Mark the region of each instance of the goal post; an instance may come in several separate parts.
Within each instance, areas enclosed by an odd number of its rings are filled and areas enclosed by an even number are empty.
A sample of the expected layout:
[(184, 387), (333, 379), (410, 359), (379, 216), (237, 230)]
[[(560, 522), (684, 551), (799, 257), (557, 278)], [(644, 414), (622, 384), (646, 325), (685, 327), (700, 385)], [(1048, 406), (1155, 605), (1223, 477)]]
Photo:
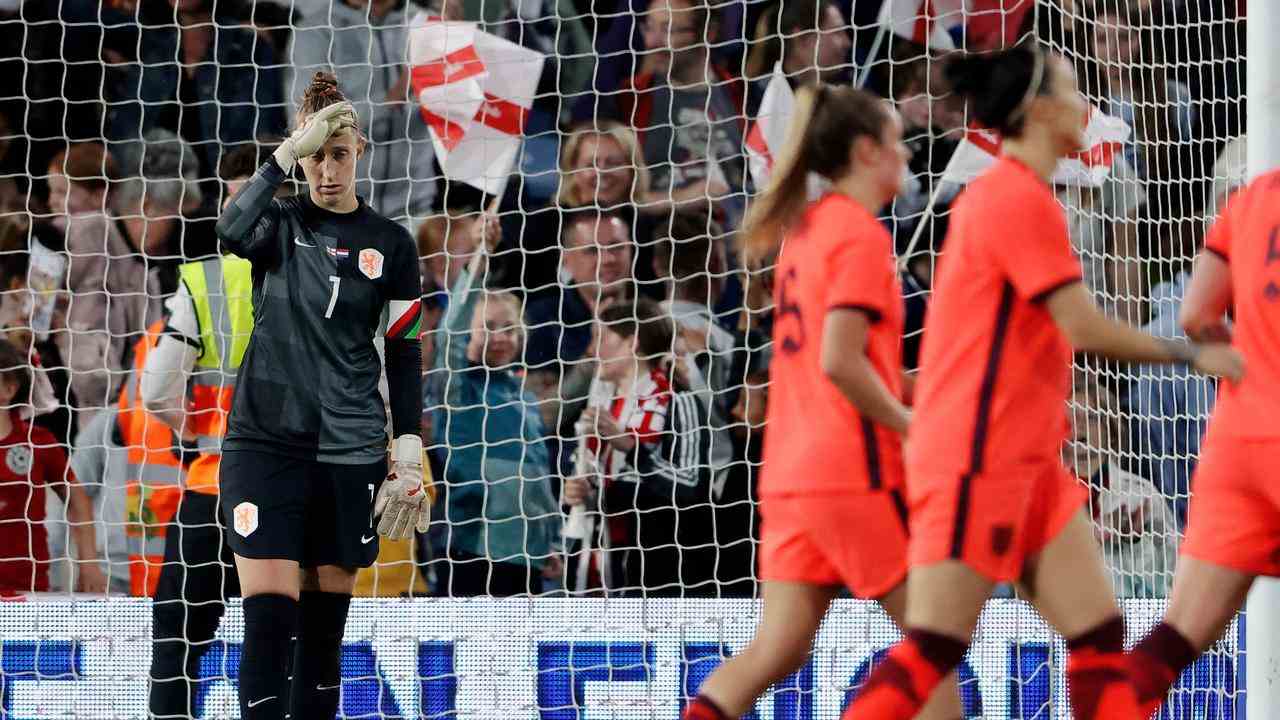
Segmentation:
[[(1280, 126), (1280, 45), (1275, 41), (1274, 32), (1280, 25), (1280, 4), (1272, 2), (1251, 2), (1249, 6), (1246, 41), (1247, 79), (1247, 98), (1246, 102), (1248, 146), (1247, 165), (1250, 179), (1280, 167), (1280, 134), (1275, 129)], [(1249, 594), (1245, 614), (1246, 720), (1261, 720), (1274, 717), (1280, 710), (1280, 578), (1258, 578)]]

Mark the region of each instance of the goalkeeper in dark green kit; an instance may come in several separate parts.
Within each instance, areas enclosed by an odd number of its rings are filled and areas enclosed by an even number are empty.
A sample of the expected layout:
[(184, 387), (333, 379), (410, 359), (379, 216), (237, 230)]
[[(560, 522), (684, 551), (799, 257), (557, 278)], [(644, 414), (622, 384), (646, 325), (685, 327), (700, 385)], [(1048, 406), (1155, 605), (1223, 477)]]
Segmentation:
[[(221, 509), (242, 585), (245, 633), (239, 676), (240, 711), (247, 720), (334, 717), (339, 701), (339, 653), (357, 568), (370, 566), (378, 556), (378, 533), (397, 540), (428, 529), (429, 503), (423, 486), (421, 420), (420, 280), (415, 243), (403, 227), (377, 214), (355, 192), (355, 166), (367, 143), (355, 114), (330, 74), (318, 73), (302, 99), (295, 131), (234, 197), (217, 222), (218, 236), (229, 251), (253, 263), (254, 328), (240, 369), (221, 460)], [(385, 334), (385, 359), (394, 440), (388, 472), (385, 408), (378, 386), (383, 367), (373, 339)], [(310, 191), (278, 201), (272, 196), (296, 165), (302, 166)], [(297, 643), (290, 673), (290, 638), (297, 634)]]

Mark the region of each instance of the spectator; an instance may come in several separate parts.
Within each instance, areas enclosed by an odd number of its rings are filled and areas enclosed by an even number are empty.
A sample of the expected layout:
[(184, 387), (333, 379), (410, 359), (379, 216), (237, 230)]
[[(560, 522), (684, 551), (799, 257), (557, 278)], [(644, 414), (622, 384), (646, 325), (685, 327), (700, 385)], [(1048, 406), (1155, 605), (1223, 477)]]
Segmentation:
[(717, 21), (704, 0), (656, 0), (642, 23), (645, 43), (651, 59), (646, 59), (647, 69), (632, 77), (622, 90), (601, 100), (600, 115), (630, 124), (638, 133), (656, 192), (671, 193), (696, 181), (706, 181), (710, 190), (718, 184), (728, 185), (728, 194), (707, 192), (706, 206), (721, 215), (727, 228), (735, 228), (741, 217), (746, 166), (742, 153), (745, 117), (745, 84), (723, 67), (712, 62), (706, 38), (716, 31)]
[(730, 408), (730, 387), (733, 383), (730, 374), (731, 354), (735, 346), (735, 337), (721, 325), (713, 310), (718, 304), (728, 273), (727, 260), (720, 226), (699, 217), (677, 214), (655, 232), (654, 273), (666, 285), (661, 310), (676, 320), (678, 332), (689, 355), (691, 365), (682, 363), (676, 367), (691, 367), (703, 380), (692, 385), (706, 385), (718, 402), (714, 410), (722, 417), (727, 416)]
[[(1208, 160), (1199, 149), (1201, 143), (1195, 142), (1198, 105), (1187, 86), (1171, 76), (1162, 51), (1166, 45), (1160, 24), (1163, 13), (1156, 8), (1125, 7), (1123, 3), (1096, 3), (1089, 39), (1096, 68), (1085, 72), (1082, 81), (1087, 94), (1101, 97), (1100, 109), (1125, 121), (1133, 129), (1132, 141), (1126, 145), (1124, 157), (1142, 183), (1147, 197), (1142, 229), (1150, 236), (1144, 239), (1148, 246), (1142, 254), (1148, 258), (1177, 260), (1188, 256), (1192, 248), (1180, 246), (1184, 238), (1196, 237), (1194, 214), (1201, 202), (1204, 190), (1192, 175), (1191, 168), (1202, 168)], [(1135, 315), (1120, 319), (1136, 320), (1141, 316)]]
[(673, 323), (652, 301), (641, 299), (633, 303), (617, 303), (604, 310), (600, 318), (597, 392), (579, 420), (584, 431), (578, 450), (586, 460), (563, 484), (562, 502), (569, 506), (584, 505), (597, 524), (589, 528), (584, 543), (570, 553), (568, 586), (577, 594), (599, 590), (649, 596), (703, 596), (716, 594), (714, 516), (717, 480), (728, 467), (711, 458), (717, 442), (707, 407), (692, 394), (672, 386), (666, 363), (673, 345)]
[[(218, 169), (218, 175), (222, 182), (222, 200), (218, 207), (224, 211), (231, 199), (275, 150), (276, 143), (253, 142), (240, 145), (224, 155)], [(277, 198), (295, 194), (293, 183), (285, 182), (277, 192)]]
[(1150, 9), (1125, 8), (1123, 3), (1108, 2), (1097, 4), (1093, 15), (1091, 44), (1094, 60), (1098, 65), (1097, 77), (1102, 95), (1102, 109), (1110, 115), (1123, 119), (1134, 131), (1134, 141), (1127, 145), (1125, 155), (1140, 178), (1151, 180), (1169, 180), (1178, 167), (1168, 164), (1174, 160), (1160, 144), (1191, 140), (1195, 115), (1189, 87), (1166, 74), (1168, 67), (1161, 55), (1162, 46)]
[(182, 165), (182, 175), (189, 171), (199, 179), (215, 178), (223, 147), (283, 132), (285, 123), (280, 65), (270, 44), (259, 37), (252, 28), (242, 26), (236, 4), (214, 0), (171, 0), (167, 3), (142, 3), (139, 10), (140, 34), (136, 62), (129, 62), (121, 80), (105, 89), (108, 102), (107, 135), (111, 142), (135, 144), (154, 128), (165, 128), (196, 148), (191, 165)]
[[(557, 260), (554, 239), (560, 237), (566, 208), (600, 207), (617, 213), (637, 238), (649, 238), (658, 218), (677, 208), (692, 210), (710, 194), (722, 195), (729, 189), (722, 183), (710, 183), (705, 177), (673, 192), (655, 192), (650, 189), (649, 174), (634, 131), (615, 120), (603, 119), (571, 127), (560, 151), (558, 191), (552, 204), (530, 211), (504, 213), (503, 223), (505, 236), (520, 239), (519, 256), (506, 261), (509, 268), (503, 273), (506, 284), (530, 290), (543, 289), (557, 282)], [(651, 254), (646, 246), (639, 249), (637, 280), (650, 280)], [(518, 274), (514, 268), (523, 266)]]
[(339, 0), (322, 7), (305, 8), (295, 29), (286, 64), (286, 90), (294, 111), (316, 71), (332, 72), (338, 79), (341, 91), (352, 102), (366, 127), (368, 145), (357, 166), (357, 191), (375, 211), (413, 230), (430, 212), (437, 188), (433, 146), (428, 127), (411, 98), (408, 59), (409, 17), (404, 0)]
[[(32, 424), (51, 433), (59, 445), (68, 445), (76, 430), (76, 419), (68, 406), (74, 403), (67, 368), (53, 339), (46, 332), (43, 340), (34, 329), (38, 294), (29, 286), (28, 280), (32, 275), (30, 268), (30, 253), (11, 245), (15, 224), (9, 219), (0, 221), (0, 247), (9, 248), (0, 252), (0, 333), (25, 356), (30, 358), (32, 374), (32, 402), (30, 407), (23, 407), (18, 411), (22, 419), (30, 419)], [(65, 331), (65, 317), (59, 309), (53, 307), (49, 320), (49, 327), (55, 335)]]
[[(200, 215), (204, 202), (204, 193), (194, 171), (194, 153), (190, 145), (170, 131), (155, 128), (144, 135), (145, 147), (139, 155), (127, 155), (122, 163), (124, 179), (113, 189), (110, 199), (114, 218), (130, 248), (131, 258), (145, 269), (146, 281), (144, 327), (159, 316), (161, 300), (175, 290), (177, 281), (176, 268), (182, 261), (216, 254), (218, 246), (210, 218)], [(107, 286), (113, 297), (128, 293)]]
[(592, 371), (579, 362), (594, 351), (593, 322), (606, 304), (634, 293), (632, 276), (635, 248), (627, 227), (616, 212), (591, 208), (565, 211), (562, 239), (561, 263), (565, 276), (562, 283), (530, 295), (525, 308), (526, 326), (529, 330), (524, 359), (529, 369), (528, 385), (542, 402), (543, 417), (548, 427), (564, 429), (574, 421), (560, 412), (561, 400), (585, 396), (585, 392), (565, 393), (564, 385), (570, 374), (576, 375), (583, 392)]
[(68, 466), (66, 453), (49, 432), (21, 420), (18, 408), (31, 405), (32, 373), (26, 357), (7, 341), (0, 341), (0, 446), (5, 462), (0, 471), (0, 595), (49, 590), (49, 550), (45, 525), (46, 489), (51, 490), (65, 502), (77, 553), (77, 591), (96, 593), (105, 592), (108, 583), (98, 563), (92, 507), (87, 496)]
[(747, 58), (746, 77), (763, 88), (777, 63), (782, 62), (782, 70), (793, 87), (815, 84), (820, 81), (832, 82), (849, 69), (851, 42), (846, 22), (837, 4), (827, 0), (778, 0), (756, 22), (754, 42)]
[(66, 331), (54, 335), (61, 355), (69, 362), (72, 391), (76, 399), (77, 424), (83, 427), (98, 412), (111, 405), (122, 376), (130, 335), (141, 329), (146, 280), (119, 224), (108, 215), (108, 187), (119, 175), (115, 161), (100, 142), (74, 143), (53, 157), (48, 168), (49, 207), (52, 214), (51, 225), (63, 233), (60, 244), (66, 251), (65, 303)]
[(1149, 481), (1125, 468), (1119, 461), (1121, 448), (1126, 444), (1121, 425), (1118, 398), (1078, 371), (1070, 416), (1073, 432), (1064, 451), (1064, 461), (1090, 489), (1094, 527), (1118, 596), (1132, 598), (1163, 598), (1169, 593), (1176, 556), (1176, 537), (1173, 513)]
[[(96, 535), (98, 556), (106, 560), (109, 594), (126, 597), (131, 593), (129, 540), (126, 534), (126, 506), (127, 450), (123, 447), (116, 421), (117, 408), (113, 406), (96, 415), (78, 434), (70, 459), (70, 468), (89, 499), (99, 529)], [(67, 526), (66, 507), (50, 497), (47, 506), (45, 523), (49, 536), (50, 555), (56, 566), (62, 561), (70, 561), (68, 552), (71, 526)], [(72, 587), (73, 583), (55, 584), (51, 576), (51, 589), (55, 591)]]
[(754, 597), (756, 593), (755, 570), (755, 553), (759, 538), (760, 521), (757, 511), (756, 477), (761, 462), (769, 388), (769, 364), (772, 353), (770, 345), (757, 348), (748, 346), (737, 353), (743, 362), (731, 373), (734, 379), (743, 378), (730, 415), (730, 431), (733, 443), (733, 463), (719, 500), (715, 522), (718, 553), (717, 575), (723, 596), (738, 597)]
[(523, 336), (519, 297), (507, 292), (488, 293), (483, 288), (484, 258), (479, 256), (459, 275), (454, 286), (434, 364), (448, 370), (443, 406), (435, 407), (433, 442), (446, 453), (444, 480), (446, 484), (444, 556), (448, 558), (447, 575), (437, 574), (444, 593), (453, 596), (538, 594), (541, 575), (546, 568), (556, 569), (553, 560), (560, 518), (550, 485), (552, 471), (546, 433), (533, 396), (523, 390), (518, 364)]
[[(1185, 525), (1190, 493), (1190, 479), (1200, 453), (1200, 445), (1216, 396), (1216, 383), (1182, 367), (1141, 365), (1136, 370), (1136, 379), (1129, 392), (1129, 405), (1133, 420), (1134, 449), (1150, 466), (1148, 474), (1173, 509), (1178, 529)], [(1178, 319), (1190, 272), (1185, 269), (1170, 281), (1156, 287), (1152, 295), (1153, 317), (1143, 330), (1159, 337), (1174, 339), (1186, 338)], [(1207, 199), (1206, 215), (1214, 215), (1224, 206), (1229, 195), (1244, 184), (1246, 177), (1246, 141), (1243, 136), (1234, 140), (1225, 147), (1213, 169), (1214, 195)]]

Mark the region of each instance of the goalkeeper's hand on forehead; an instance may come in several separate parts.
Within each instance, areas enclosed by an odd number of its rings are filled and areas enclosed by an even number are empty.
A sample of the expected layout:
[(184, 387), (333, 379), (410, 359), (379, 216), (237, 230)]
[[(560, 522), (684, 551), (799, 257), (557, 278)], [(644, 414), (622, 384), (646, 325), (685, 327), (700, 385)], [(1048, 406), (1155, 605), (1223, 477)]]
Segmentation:
[(313, 113), (286, 139), (282, 142), (273, 155), (279, 165), (286, 175), (290, 174), (298, 160), (311, 155), (318, 151), (333, 135), (343, 129), (356, 127), (356, 113), (350, 102), (342, 101), (327, 106)]

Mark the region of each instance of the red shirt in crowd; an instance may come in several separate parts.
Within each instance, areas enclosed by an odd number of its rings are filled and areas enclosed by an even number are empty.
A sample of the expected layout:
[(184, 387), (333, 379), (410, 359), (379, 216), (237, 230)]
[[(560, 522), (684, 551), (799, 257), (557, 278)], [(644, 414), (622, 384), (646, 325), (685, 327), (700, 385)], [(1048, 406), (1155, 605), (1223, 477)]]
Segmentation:
[(67, 456), (53, 435), (42, 428), (15, 419), (12, 432), (0, 441), (0, 592), (48, 591), (49, 552), (45, 526), (46, 487), (64, 482), (70, 473)]

